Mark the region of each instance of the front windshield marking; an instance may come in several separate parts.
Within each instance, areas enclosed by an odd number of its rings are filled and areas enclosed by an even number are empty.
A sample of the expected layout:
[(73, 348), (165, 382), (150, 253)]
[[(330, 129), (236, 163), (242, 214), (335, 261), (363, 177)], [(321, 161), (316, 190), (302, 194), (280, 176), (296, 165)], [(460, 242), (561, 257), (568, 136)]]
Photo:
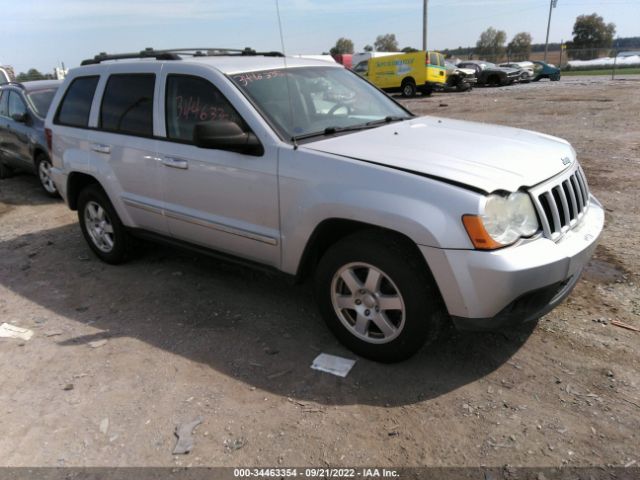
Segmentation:
[(315, 133), (319, 135), (349, 130), (355, 127), (369, 125), (376, 122), (385, 123), (385, 119), (402, 120), (413, 116), (384, 94), (356, 75), (342, 68), (330, 67), (301, 67), (234, 74), (229, 77), (255, 104), (279, 131), (284, 138), (305, 137)]

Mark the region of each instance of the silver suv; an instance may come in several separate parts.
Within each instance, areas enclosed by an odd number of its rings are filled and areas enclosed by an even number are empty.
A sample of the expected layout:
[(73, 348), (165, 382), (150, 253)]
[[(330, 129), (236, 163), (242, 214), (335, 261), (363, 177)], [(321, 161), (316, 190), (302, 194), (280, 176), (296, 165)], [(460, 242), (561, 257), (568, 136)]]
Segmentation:
[(250, 51), (147, 51), (134, 54), (100, 55), (71, 71), (56, 96), (46, 122), (52, 138), (52, 174), (59, 191), (78, 216), (83, 235), (96, 256), (114, 265), (130, 257), (132, 237), (154, 238), (268, 266), (301, 279), (313, 277), (318, 306), (329, 327), (344, 344), (358, 354), (381, 361), (397, 361), (408, 357), (436, 336), (446, 321), (465, 329), (485, 329), (539, 318), (563, 300), (571, 291), (592, 254), (603, 227), (603, 208), (588, 190), (587, 181), (572, 147), (564, 140), (530, 131), (433, 117), (417, 117), (357, 75), (337, 64)]

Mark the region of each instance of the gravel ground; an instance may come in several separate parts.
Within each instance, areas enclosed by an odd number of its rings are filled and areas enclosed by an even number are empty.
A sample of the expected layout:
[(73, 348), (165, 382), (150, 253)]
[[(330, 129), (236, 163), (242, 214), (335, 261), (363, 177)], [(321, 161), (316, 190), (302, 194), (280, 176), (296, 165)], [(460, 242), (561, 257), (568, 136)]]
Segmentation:
[[(308, 368), (320, 351), (352, 357), (328, 332), (315, 310), (309, 285), (292, 286), (286, 279), (164, 247), (148, 246), (142, 257), (118, 268), (100, 263), (84, 243), (74, 214), (59, 201), (45, 199), (34, 177), (23, 175), (0, 181), (0, 320), (34, 330), (31, 340), (0, 339), (1, 382), (0, 457), (4, 466), (338, 466), (492, 466), (633, 465), (640, 461), (640, 334), (611, 325), (614, 319), (640, 327), (638, 194), (640, 145), (640, 82), (633, 79), (611, 81), (601, 77), (575, 77), (557, 82), (478, 89), (462, 94), (438, 94), (405, 102), (414, 112), (496, 123), (546, 132), (572, 141), (594, 192), (607, 209), (606, 228), (595, 256), (570, 299), (535, 325), (512, 331), (478, 334), (451, 334), (433, 347), (398, 365), (380, 365), (360, 358), (345, 380)], [(194, 434), (194, 449), (189, 455), (173, 455), (175, 425), (203, 417)]]

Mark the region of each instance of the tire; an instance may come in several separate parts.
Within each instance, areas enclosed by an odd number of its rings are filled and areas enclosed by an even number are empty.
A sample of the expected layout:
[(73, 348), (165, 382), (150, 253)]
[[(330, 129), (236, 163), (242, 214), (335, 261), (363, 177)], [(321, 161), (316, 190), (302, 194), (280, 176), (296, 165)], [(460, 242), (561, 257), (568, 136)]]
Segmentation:
[(487, 84), (490, 86), (496, 87), (501, 85), (501, 80), (499, 76), (497, 75), (491, 75), (487, 80)]
[(456, 86), (456, 90), (459, 92), (464, 92), (468, 91), (472, 89), (472, 87), (470, 84), (463, 80), (460, 80)]
[(51, 169), (52, 165), (49, 157), (44, 154), (40, 153), (35, 160), (36, 172), (42, 188), (46, 194), (52, 197), (59, 197), (59, 194), (55, 185), (51, 177)]
[(6, 165), (1, 161), (0, 162), (0, 179), (5, 179), (10, 177), (13, 175), (13, 171), (10, 167)]
[(415, 82), (412, 80), (405, 80), (402, 85), (402, 96), (406, 98), (410, 98), (415, 97), (417, 89), (416, 86)]
[(96, 256), (106, 263), (113, 264), (121, 264), (130, 258), (133, 247), (133, 241), (118, 216), (106, 194), (98, 184), (91, 184), (81, 191), (78, 198), (78, 218), (84, 238)]
[[(445, 321), (445, 311), (437, 286), (423, 260), (410, 242), (400, 237), (375, 231), (366, 231), (344, 238), (330, 248), (322, 257), (315, 272), (315, 294), (319, 309), (328, 327), (345, 346), (362, 357), (387, 363), (405, 360), (417, 352), (420, 348), (436, 339)], [(381, 278), (379, 282), (373, 281), (376, 277)]]
[(560, 78), (560, 74), (556, 74), (550, 77), (551, 82), (552, 81), (559, 81), (561, 77)]

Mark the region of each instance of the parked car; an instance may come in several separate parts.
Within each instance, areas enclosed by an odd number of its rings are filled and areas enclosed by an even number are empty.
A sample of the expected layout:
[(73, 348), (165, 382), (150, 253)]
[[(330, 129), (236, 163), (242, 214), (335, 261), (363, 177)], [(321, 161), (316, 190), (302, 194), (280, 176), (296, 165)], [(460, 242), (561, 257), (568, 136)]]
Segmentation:
[(520, 62), (502, 63), (498, 66), (505, 68), (514, 68), (520, 70), (521, 73), (518, 81), (523, 83), (527, 83), (531, 81), (534, 77), (534, 63), (529, 61), (522, 61)]
[(446, 74), (447, 76), (446, 85), (446, 89), (454, 89), (458, 91), (469, 91), (477, 82), (476, 74), (474, 69), (460, 68), (453, 64), (445, 61)]
[(100, 55), (71, 70), (54, 100), (45, 124), (52, 140), (53, 178), (70, 209), (77, 210), (81, 231), (94, 255), (113, 265), (131, 258), (132, 237), (154, 239), (276, 269), (299, 280), (312, 277), (319, 309), (329, 327), (344, 344), (358, 354), (381, 361), (403, 360), (431, 341), (448, 321), (467, 329), (487, 329), (536, 319), (556, 306), (571, 292), (595, 248), (605, 220), (602, 206), (589, 192), (585, 175), (570, 144), (562, 139), (529, 131), (444, 118), (418, 117), (351, 71), (327, 62), (232, 52), (216, 56), (186, 56), (184, 52), (146, 50), (137, 54)]
[(6, 84), (11, 82), (14, 81), (14, 73), (12, 67), (4, 66), (0, 66), (0, 85)]
[(470, 60), (466, 60), (457, 64), (459, 68), (475, 69), (477, 81), (478, 85), (501, 86), (509, 85), (519, 80), (521, 72), (517, 69), (499, 67), (491, 62)]
[(51, 163), (44, 127), (44, 120), (55, 93), (62, 82), (58, 80), (44, 80), (19, 83), (10, 83), (0, 86), (0, 178), (5, 178), (11, 175), (14, 170), (23, 170), (37, 174), (41, 185), (45, 192), (51, 196), (57, 196), (57, 190), (50, 175)]
[(541, 61), (534, 61), (534, 76), (533, 81), (538, 81), (542, 79), (547, 78), (553, 81), (559, 81), (561, 77), (561, 70), (553, 64), (549, 64)]

